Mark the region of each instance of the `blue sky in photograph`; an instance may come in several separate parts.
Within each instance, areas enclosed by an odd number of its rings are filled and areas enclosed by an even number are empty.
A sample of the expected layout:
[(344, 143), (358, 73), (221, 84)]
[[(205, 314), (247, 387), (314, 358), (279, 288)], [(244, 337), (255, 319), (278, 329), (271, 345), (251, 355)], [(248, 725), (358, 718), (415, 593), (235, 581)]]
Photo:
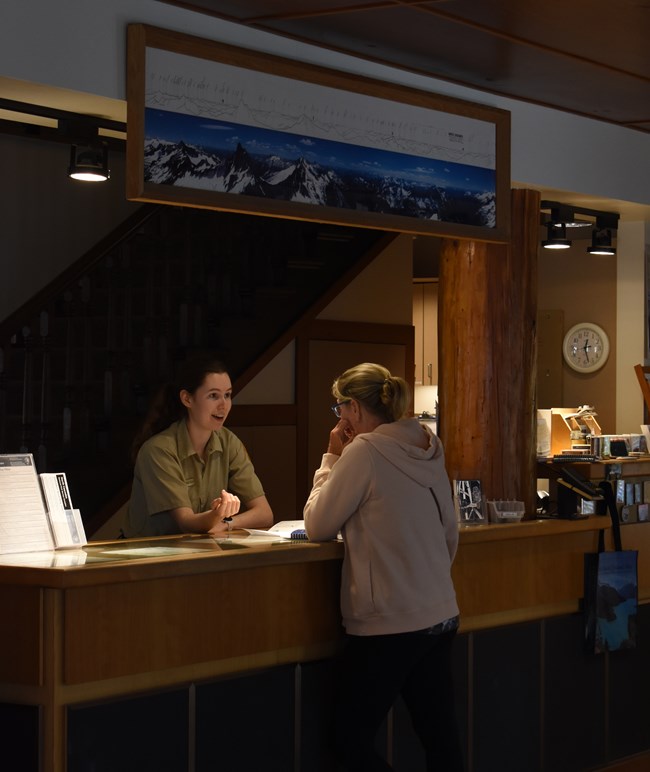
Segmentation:
[(296, 160), (301, 157), (329, 168), (367, 175), (400, 177), (422, 185), (461, 189), (473, 192), (495, 192), (495, 171), (489, 169), (414, 156), (406, 154), (282, 132), (276, 130), (218, 121), (203, 117), (147, 108), (145, 115), (145, 134), (147, 139), (158, 139), (195, 145), (214, 152), (233, 152), (239, 142), (251, 155), (275, 155), (288, 160)]

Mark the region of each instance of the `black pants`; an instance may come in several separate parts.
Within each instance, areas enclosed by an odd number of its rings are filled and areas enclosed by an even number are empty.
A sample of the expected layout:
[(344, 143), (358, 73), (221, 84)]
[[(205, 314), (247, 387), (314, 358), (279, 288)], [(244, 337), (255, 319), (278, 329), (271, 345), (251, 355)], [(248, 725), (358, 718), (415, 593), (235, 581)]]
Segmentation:
[(464, 765), (454, 708), (454, 694), (451, 671), (451, 647), (455, 631), (432, 635), (418, 632), (378, 636), (349, 636), (341, 657), (335, 711), (335, 751), (347, 772), (373, 772), (393, 769), (375, 750), (374, 743), (378, 729), (397, 697), (401, 695), (408, 709), (416, 732), (425, 749), (427, 772), (463, 772)]

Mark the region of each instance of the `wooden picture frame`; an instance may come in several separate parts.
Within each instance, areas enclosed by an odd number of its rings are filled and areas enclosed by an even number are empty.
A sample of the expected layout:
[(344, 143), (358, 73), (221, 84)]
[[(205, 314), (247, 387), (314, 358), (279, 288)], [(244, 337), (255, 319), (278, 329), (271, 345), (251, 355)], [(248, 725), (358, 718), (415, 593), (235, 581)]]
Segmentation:
[(441, 235), (497, 242), (508, 241), (510, 226), (510, 112), (419, 90), (139, 24), (128, 25), (127, 110), (127, 199), (325, 222), (426, 235)]

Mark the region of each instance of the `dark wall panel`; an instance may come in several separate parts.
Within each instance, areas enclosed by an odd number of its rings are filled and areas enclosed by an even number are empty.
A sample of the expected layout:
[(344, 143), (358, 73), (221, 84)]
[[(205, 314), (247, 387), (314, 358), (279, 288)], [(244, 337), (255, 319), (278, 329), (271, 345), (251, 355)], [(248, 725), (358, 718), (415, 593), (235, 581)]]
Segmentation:
[[(335, 708), (335, 693), (337, 674), (337, 659), (313, 663), (308, 663), (300, 666), (301, 692), (301, 710), (300, 723), (301, 729), (299, 753), (300, 757), (299, 769), (303, 772), (330, 772), (338, 768), (332, 746), (333, 730), (333, 720)], [(388, 721), (384, 720), (377, 734), (375, 746), (380, 754), (386, 759), (388, 746)]]
[(13, 772), (38, 772), (39, 726), (39, 707), (0, 703), (0, 744), (2, 756), (6, 760), (10, 760)]
[(140, 772), (144, 770), (186, 770), (188, 765), (188, 690), (178, 690), (90, 706), (81, 706), (68, 709), (68, 763), (67, 772)]
[(532, 772), (539, 769), (540, 745), (540, 683), (539, 678), (540, 646), (539, 623), (530, 623), (481, 632), (473, 634), (473, 678), (474, 688), (473, 733), (474, 745), (473, 772)]
[(644, 605), (638, 608), (637, 648), (630, 650), (613, 652), (609, 655), (610, 729), (609, 758), (614, 759), (634, 754), (647, 749), (650, 745), (650, 606)]
[(454, 681), (456, 700), (455, 707), (462, 747), (467, 751), (469, 739), (469, 731), (468, 727), (469, 713), (470, 676), (469, 667), (469, 635), (458, 635), (455, 640), (452, 655), (453, 659), (452, 663), (454, 670)]
[(605, 672), (605, 657), (585, 654), (583, 642), (583, 619), (581, 614), (553, 618), (544, 622), (544, 659), (543, 663), (544, 695), (544, 769), (548, 772), (570, 772), (594, 767), (604, 762), (606, 749)]
[(246, 676), (196, 686), (196, 772), (250, 772), (257, 769), (267, 772), (287, 772), (294, 769), (295, 719), (295, 666), (284, 666)]

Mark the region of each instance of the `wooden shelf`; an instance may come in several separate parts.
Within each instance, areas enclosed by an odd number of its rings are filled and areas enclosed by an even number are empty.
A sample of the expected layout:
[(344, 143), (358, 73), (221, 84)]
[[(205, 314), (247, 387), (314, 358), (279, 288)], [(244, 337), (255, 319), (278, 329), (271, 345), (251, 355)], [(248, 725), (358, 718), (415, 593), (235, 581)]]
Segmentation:
[[(590, 480), (599, 480), (606, 479), (614, 474), (619, 477), (630, 477), (645, 476), (650, 477), (650, 456), (639, 457), (607, 459), (599, 461), (577, 461), (566, 464), (575, 468), (578, 473)], [(538, 478), (545, 479), (548, 475), (544, 475), (545, 467), (553, 465), (551, 461), (542, 460), (538, 461)], [(559, 468), (558, 464), (555, 468)]]

